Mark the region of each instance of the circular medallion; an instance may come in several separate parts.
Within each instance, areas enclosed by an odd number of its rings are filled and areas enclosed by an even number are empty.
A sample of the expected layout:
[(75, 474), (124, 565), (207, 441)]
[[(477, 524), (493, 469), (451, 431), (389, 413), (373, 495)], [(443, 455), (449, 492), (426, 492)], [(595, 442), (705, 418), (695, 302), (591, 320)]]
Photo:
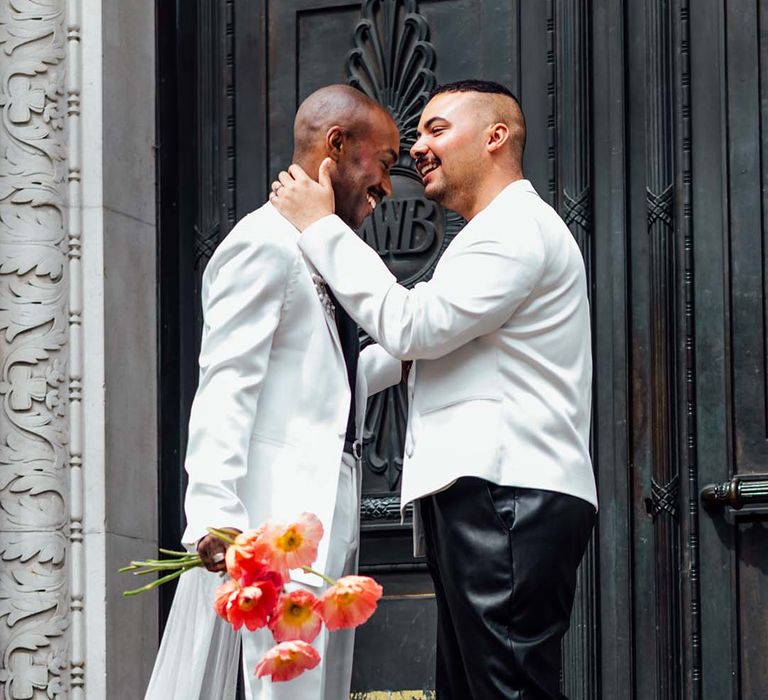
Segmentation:
[(360, 228), (359, 235), (378, 253), (400, 284), (410, 287), (417, 283), (432, 270), (443, 248), (446, 225), (446, 216), (442, 207), (424, 197), (424, 187), (417, 173), (407, 168), (394, 168), (391, 178), (393, 194), (379, 204), (373, 214), (366, 219)]

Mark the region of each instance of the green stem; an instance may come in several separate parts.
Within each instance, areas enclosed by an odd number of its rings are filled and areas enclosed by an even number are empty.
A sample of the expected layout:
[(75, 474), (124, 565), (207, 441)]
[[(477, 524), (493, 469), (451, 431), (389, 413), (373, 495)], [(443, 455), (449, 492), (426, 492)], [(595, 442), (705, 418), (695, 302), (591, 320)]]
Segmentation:
[(171, 561), (151, 563), (142, 563), (141, 571), (134, 572), (134, 576), (142, 573), (150, 573), (154, 571), (172, 570), (180, 568), (193, 568), (197, 566), (202, 566), (202, 562), (199, 560), (191, 560), (187, 561)]
[(164, 576), (140, 588), (123, 592), (123, 596), (128, 597), (138, 595), (158, 587), (163, 584), (173, 580), (181, 576), (186, 571), (194, 567), (184, 567), (178, 569), (170, 574)]
[(197, 554), (184, 551), (169, 550), (167, 549), (159, 548), (158, 552), (171, 556), (175, 556), (179, 558), (188, 557), (197, 557)]
[(327, 583), (331, 586), (336, 585), (337, 581), (315, 570), (308, 566), (303, 566), (301, 569), (307, 573), (313, 574), (323, 579)]
[(219, 539), (223, 541), (228, 545), (234, 544), (236, 534), (231, 531), (218, 529), (209, 527), (207, 530), (210, 534)]

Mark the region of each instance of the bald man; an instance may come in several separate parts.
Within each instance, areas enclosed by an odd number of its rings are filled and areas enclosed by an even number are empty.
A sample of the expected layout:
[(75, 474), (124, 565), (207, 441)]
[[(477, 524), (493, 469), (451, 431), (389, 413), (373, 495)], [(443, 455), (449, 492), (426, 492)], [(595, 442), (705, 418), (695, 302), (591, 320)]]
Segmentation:
[[(204, 273), (202, 291), (204, 325), (201, 345), (199, 386), (192, 407), (185, 467), (189, 478), (185, 501), (187, 524), (182, 543), (199, 551), (209, 571), (224, 571), (224, 544), (205, 533), (208, 527), (249, 530), (269, 519), (291, 523), (303, 512), (316, 513), (326, 529), (314, 568), (333, 579), (355, 572), (357, 562), (361, 435), (367, 396), (400, 381), (402, 364), (374, 345), (360, 354), (356, 324), (334, 300), (317, 271), (307, 263), (297, 245), (297, 230), (268, 203), (243, 218), (217, 248)], [(389, 170), (398, 157), (400, 135), (386, 110), (357, 91), (339, 84), (319, 90), (305, 100), (296, 114), (294, 161), (316, 177), (321, 161), (328, 159), (327, 175), (341, 219), (355, 229), (391, 189)], [(213, 591), (221, 579), (199, 569), (182, 576), (146, 697), (152, 700), (228, 700), (234, 697), (237, 665), (237, 638), (213, 613)], [(339, 700), (349, 697), (353, 639), (352, 631), (322, 632), (313, 643), (322, 658), (321, 665), (290, 682), (276, 683), (253, 676), (258, 659), (275, 643), (268, 629), (241, 634), (248, 700)], [(319, 595), (322, 580), (297, 570), (292, 578)]]
[(518, 100), (502, 85), (484, 81), (466, 81), (437, 88), (420, 119), (418, 139), (410, 151), (424, 182), (426, 196), (461, 214), (469, 222), (445, 250), (430, 281), (409, 290), (399, 285), (377, 256), (333, 212), (334, 198), (322, 165), (318, 184), (296, 169), (281, 174), (271, 198), (276, 207), (303, 232), (299, 245), (353, 318), (393, 356), (414, 361), (409, 380), (410, 404), (402, 484), (402, 505), (415, 501), (414, 533), (418, 551), (425, 549), (438, 604), (437, 691), (438, 700), (551, 700), (564, 698), (559, 689), (561, 640), (569, 625), (578, 566), (593, 526), (597, 500), (589, 449), (592, 374), (590, 321), (584, 265), (578, 246), (560, 217), (538, 195), (521, 170), (526, 127)]

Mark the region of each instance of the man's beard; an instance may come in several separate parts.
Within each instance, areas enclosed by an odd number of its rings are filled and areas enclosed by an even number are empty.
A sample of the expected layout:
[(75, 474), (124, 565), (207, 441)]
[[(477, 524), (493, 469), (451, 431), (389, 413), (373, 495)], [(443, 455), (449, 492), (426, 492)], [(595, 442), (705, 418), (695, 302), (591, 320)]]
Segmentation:
[(360, 218), (361, 198), (358, 193), (359, 185), (354, 184), (354, 178), (350, 177), (346, 167), (340, 167), (338, 173), (338, 180), (333, 183), (335, 202), (335, 212), (350, 228), (357, 229), (362, 223), (363, 218)]
[(431, 189), (427, 190), (425, 188), (425, 195), (428, 199), (437, 203), (442, 206), (446, 206), (445, 202), (449, 200), (453, 189), (449, 184), (443, 181), (439, 183), (435, 183)]
[(336, 215), (349, 227), (356, 230), (362, 225), (364, 218), (359, 215), (359, 207), (356, 209), (350, 206), (351, 202), (349, 197), (345, 197), (337, 199)]

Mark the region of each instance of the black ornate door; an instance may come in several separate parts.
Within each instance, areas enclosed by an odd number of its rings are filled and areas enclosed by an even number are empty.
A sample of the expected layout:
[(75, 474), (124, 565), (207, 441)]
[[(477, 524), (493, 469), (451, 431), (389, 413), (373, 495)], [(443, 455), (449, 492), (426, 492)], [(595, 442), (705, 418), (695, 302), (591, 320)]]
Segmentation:
[[(768, 5), (765, 0), (696, 0), (657, 0), (203, 0), (158, 1), (161, 312), (162, 540), (175, 545), (181, 530), (180, 506), (186, 418), (194, 389), (199, 275), (212, 250), (234, 221), (263, 202), (273, 176), (290, 162), (292, 118), (301, 99), (326, 83), (349, 82), (389, 108), (400, 127), (403, 148), (392, 178), (394, 194), (359, 231), (406, 286), (429, 277), (439, 256), (461, 227), (460, 218), (427, 201), (407, 154), (426, 95), (434, 84), (473, 76), (502, 81), (519, 95), (529, 123), (525, 170), (542, 197), (558, 209), (583, 251), (591, 296), (595, 368), (592, 448), (601, 502), (598, 527), (582, 564), (570, 632), (564, 645), (563, 691), (573, 700), (762, 699), (763, 659), (767, 658), (768, 551), (764, 502), (768, 497), (768, 381), (765, 205), (768, 129)], [(430, 698), (433, 686), (435, 606), (425, 565), (411, 557), (410, 525), (399, 522), (399, 485), (406, 405), (402, 386), (370, 401), (365, 432), (361, 567), (386, 585), (380, 612), (358, 633), (353, 684), (357, 698)]]

